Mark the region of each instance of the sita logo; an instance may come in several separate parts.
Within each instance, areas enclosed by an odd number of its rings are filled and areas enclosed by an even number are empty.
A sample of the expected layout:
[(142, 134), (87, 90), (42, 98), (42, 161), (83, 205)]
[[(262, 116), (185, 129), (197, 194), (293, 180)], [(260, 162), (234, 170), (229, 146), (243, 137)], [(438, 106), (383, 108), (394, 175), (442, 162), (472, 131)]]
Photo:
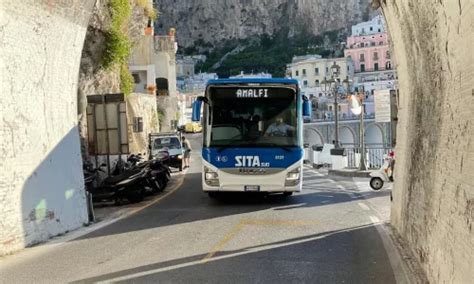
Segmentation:
[(235, 159), (236, 161), (235, 166), (238, 167), (259, 167), (261, 166), (259, 156), (236, 156)]
[(259, 156), (236, 156), (235, 159), (236, 160), (235, 167), (259, 167), (268, 168), (270, 167), (270, 163), (266, 162), (260, 162), (260, 160)]

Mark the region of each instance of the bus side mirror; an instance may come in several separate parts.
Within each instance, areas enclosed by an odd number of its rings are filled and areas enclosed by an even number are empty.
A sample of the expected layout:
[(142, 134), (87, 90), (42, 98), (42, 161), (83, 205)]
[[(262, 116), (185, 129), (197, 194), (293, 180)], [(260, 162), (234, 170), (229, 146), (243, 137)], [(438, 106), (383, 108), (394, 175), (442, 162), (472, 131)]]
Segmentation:
[(192, 121), (197, 122), (201, 121), (201, 111), (202, 103), (203, 101), (198, 98), (193, 104), (192, 109)]
[(306, 117), (311, 117), (312, 115), (312, 106), (310, 101), (305, 97), (303, 99), (303, 116)]

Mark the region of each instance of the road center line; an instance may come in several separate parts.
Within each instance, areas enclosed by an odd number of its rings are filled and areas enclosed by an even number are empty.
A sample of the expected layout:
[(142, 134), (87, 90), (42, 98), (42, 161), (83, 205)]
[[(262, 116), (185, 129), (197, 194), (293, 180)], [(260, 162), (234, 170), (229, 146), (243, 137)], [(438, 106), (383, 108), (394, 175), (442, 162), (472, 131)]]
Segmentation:
[(218, 244), (214, 246), (208, 254), (202, 259), (201, 263), (206, 263), (219, 251), (229, 242), (238, 234), (245, 224), (241, 221), (228, 233), (224, 236)]
[(214, 246), (211, 250), (201, 261), (201, 263), (206, 263), (218, 252), (223, 248), (242, 230), (244, 226), (248, 225), (267, 226), (265, 225), (276, 226), (303, 226), (314, 225), (320, 223), (317, 221), (293, 220), (282, 220), (260, 219), (242, 219), (238, 224), (233, 227), (231, 231), (230, 231), (220, 240), (218, 244)]

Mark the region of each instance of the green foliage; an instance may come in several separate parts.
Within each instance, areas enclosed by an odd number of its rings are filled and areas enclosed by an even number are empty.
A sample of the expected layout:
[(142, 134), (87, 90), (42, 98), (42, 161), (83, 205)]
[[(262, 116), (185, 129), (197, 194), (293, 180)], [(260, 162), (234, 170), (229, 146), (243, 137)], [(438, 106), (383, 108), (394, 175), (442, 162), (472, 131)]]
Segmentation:
[[(275, 77), (284, 77), (286, 70), (286, 64), (290, 63), (294, 56), (310, 54), (318, 54), (324, 57), (329, 57), (333, 56), (337, 48), (337, 44), (345, 35), (340, 31), (330, 31), (317, 36), (305, 33), (304, 32), (289, 39), (283, 32), (272, 36), (266, 34), (256, 37), (243, 40), (230, 40), (209, 52), (207, 60), (204, 64), (200, 64), (196, 66), (196, 71), (211, 72), (217, 72), (220, 76), (225, 77), (238, 74), (242, 71), (248, 73), (269, 72)], [(211, 67), (217, 62), (226, 54), (238, 46), (247, 46), (244, 50), (236, 54), (228, 56), (221, 66), (215, 70)], [(329, 39), (331, 47), (324, 47), (324, 38)], [(195, 44), (199, 47), (199, 41)]]
[(111, 28), (112, 30), (121, 31), (122, 31), (125, 25), (127, 24), (132, 12), (132, 8), (130, 4), (129, 0), (109, 0), (109, 6), (111, 13), (112, 17), (112, 21)]
[(128, 64), (122, 64), (120, 70), (120, 81), (121, 79), (120, 85), (122, 92), (127, 95), (131, 93), (133, 91), (134, 87), (134, 79), (128, 68)]
[(103, 56), (103, 61), (102, 63), (105, 68), (108, 68), (116, 64), (121, 64), (126, 62), (130, 55), (131, 51), (131, 44), (128, 35), (116, 30), (109, 30), (105, 36), (105, 48)]
[(105, 36), (105, 48), (102, 60), (102, 64), (104, 68), (109, 68), (118, 65), (120, 66), (120, 77), (121, 83), (120, 83), (122, 92), (129, 95), (133, 90), (134, 84), (134, 80), (127, 67), (127, 62), (131, 52), (132, 45), (127, 32), (127, 26), (131, 16), (132, 10), (129, 0), (109, 0), (109, 7), (112, 19), (111, 25)]

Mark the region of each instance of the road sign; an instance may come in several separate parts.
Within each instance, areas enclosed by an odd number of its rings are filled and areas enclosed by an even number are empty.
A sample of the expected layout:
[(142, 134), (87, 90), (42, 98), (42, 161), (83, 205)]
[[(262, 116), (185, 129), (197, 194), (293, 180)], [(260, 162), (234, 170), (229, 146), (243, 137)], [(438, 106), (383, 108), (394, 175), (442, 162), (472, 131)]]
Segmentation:
[(390, 90), (386, 89), (388, 90), (378, 90), (374, 92), (375, 110), (375, 122), (379, 123), (386, 122), (391, 122), (391, 105)]

